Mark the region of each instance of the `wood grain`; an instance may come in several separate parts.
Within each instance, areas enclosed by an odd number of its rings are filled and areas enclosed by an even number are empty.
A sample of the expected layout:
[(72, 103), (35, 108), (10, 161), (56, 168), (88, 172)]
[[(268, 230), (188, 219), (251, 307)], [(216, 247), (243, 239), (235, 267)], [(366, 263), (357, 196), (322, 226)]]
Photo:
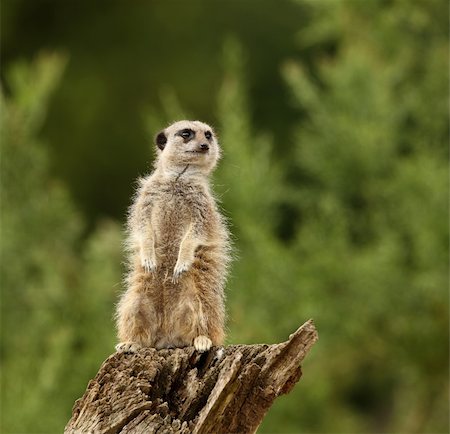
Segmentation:
[(214, 347), (206, 353), (199, 354), (192, 347), (158, 350), (147, 348), (133, 354), (115, 353), (104, 362), (95, 378), (90, 381), (83, 397), (75, 402), (71, 418), (65, 429), (65, 433), (95, 433), (104, 434), (127, 433), (139, 434), (148, 433), (254, 433), (273, 402), (279, 395), (289, 393), (301, 376), (300, 364), (319, 336), (311, 319), (304, 324), (283, 343), (270, 345), (233, 345), (226, 347)]

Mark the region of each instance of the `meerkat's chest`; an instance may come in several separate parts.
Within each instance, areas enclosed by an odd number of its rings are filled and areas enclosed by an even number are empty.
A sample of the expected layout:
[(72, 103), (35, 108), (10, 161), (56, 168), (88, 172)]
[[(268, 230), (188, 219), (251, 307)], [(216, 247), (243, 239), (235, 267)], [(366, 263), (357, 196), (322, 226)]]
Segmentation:
[(152, 222), (160, 235), (169, 234), (173, 239), (182, 236), (187, 226), (195, 222), (207, 219), (211, 211), (211, 199), (201, 192), (195, 191), (178, 190), (174, 189), (167, 191), (163, 191), (155, 197), (152, 209)]

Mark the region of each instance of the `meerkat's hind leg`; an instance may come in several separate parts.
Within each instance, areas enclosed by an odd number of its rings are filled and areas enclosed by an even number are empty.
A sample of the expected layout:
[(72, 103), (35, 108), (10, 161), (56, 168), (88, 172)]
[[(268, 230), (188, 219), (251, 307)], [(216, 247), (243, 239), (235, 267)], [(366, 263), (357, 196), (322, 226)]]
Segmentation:
[(211, 348), (212, 344), (212, 341), (207, 336), (201, 335), (195, 338), (193, 343), (195, 348), (198, 352), (203, 352), (207, 351)]
[(139, 344), (135, 342), (119, 342), (115, 347), (116, 352), (122, 353), (120, 352), (131, 353), (136, 353), (139, 349), (144, 348)]
[(125, 352), (135, 352), (139, 349), (145, 347), (152, 347), (156, 330), (155, 312), (154, 307), (145, 292), (140, 292), (138, 285), (143, 284), (140, 280), (143, 273), (137, 273), (130, 278), (130, 287), (122, 296), (117, 308), (117, 313), (116, 317), (118, 333), (119, 343), (116, 347), (116, 351)]

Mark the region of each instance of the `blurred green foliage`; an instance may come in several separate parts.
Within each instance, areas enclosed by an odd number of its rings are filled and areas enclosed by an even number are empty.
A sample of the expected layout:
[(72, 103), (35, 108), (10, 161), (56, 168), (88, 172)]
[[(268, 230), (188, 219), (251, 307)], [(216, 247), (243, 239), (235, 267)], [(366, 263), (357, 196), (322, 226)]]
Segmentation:
[[(75, 5), (68, 1), (67, 10), (50, 1), (36, 3), (54, 11), (55, 29), (66, 25), (67, 55), (43, 53), (32, 61), (12, 61), (3, 72), (1, 132), (2, 256), (1, 266), (2, 300), (2, 433), (60, 432), (70, 416), (70, 409), (102, 362), (114, 349), (112, 314), (121, 284), (121, 221), (132, 185), (129, 177), (145, 170), (150, 134), (176, 118), (201, 118), (217, 126), (225, 156), (214, 178), (215, 189), (233, 232), (236, 257), (228, 287), (229, 343), (277, 342), (284, 339), (307, 318), (314, 317), (321, 337), (304, 364), (304, 377), (289, 396), (278, 399), (260, 428), (260, 432), (349, 432), (448, 433), (448, 133), (448, 4), (444, 1), (319, 1), (289, 2), (193, 2), (189, 8), (179, 2), (142, 2), (122, 16), (120, 2), (110, 1), (109, 15), (100, 19), (98, 7), (82, 3), (81, 11), (92, 10), (77, 22), (98, 23), (98, 28), (76, 33), (68, 18)], [(165, 17), (169, 15), (177, 36), (186, 34), (177, 28), (189, 21), (191, 50), (175, 39), (160, 43), (174, 55), (150, 56), (162, 52), (144, 42), (168, 28)], [(76, 56), (92, 38), (106, 38), (102, 31), (114, 36), (103, 58)], [(158, 103), (140, 88), (156, 77), (132, 69), (131, 61), (171, 76), (153, 89), (160, 98)], [(5, 18), (26, 21), (34, 6), (9, 2)], [(14, 41), (21, 40), (10, 22), (5, 43), (14, 54)], [(111, 70), (107, 83), (94, 65)], [(143, 43), (129, 53), (126, 48), (141, 38)], [(211, 25), (220, 29), (210, 37), (205, 35)], [(129, 101), (136, 103), (140, 113), (128, 110)], [(261, 22), (269, 36), (259, 40)], [(268, 71), (280, 73), (274, 82)], [(229, 30), (237, 36), (225, 37)]]
[(47, 145), (36, 137), (45, 118), (49, 98), (60, 79), (66, 59), (57, 55), (43, 55), (30, 66), (19, 62), (8, 72), (8, 81), (13, 97), (2, 100), (1, 146), (2, 164), (1, 194), (2, 200), (2, 257), (1, 266), (2, 300), (1, 308), (2, 326), (2, 432), (60, 432), (70, 410), (71, 402), (80, 392), (80, 382), (96, 373), (99, 361), (109, 354), (114, 342), (111, 312), (115, 297), (114, 286), (120, 283), (121, 276), (120, 226), (113, 222), (100, 222), (97, 229), (88, 236), (83, 236), (83, 218), (76, 210), (65, 187), (50, 175)]

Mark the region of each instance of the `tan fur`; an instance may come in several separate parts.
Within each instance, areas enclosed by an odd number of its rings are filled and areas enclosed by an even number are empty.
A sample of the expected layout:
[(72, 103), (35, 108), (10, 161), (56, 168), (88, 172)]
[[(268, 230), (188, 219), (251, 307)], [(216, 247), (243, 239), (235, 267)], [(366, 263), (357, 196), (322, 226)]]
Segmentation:
[[(159, 150), (154, 171), (148, 176), (142, 179), (129, 213), (127, 246), (129, 253), (129, 271), (126, 279), (127, 289), (121, 298), (117, 310), (117, 324), (120, 343), (116, 348), (120, 351), (133, 351), (140, 347), (151, 347), (162, 348), (194, 345), (199, 351), (207, 350), (212, 345), (221, 345), (224, 340), (224, 287), (227, 268), (230, 258), (229, 238), (224, 220), (220, 214), (210, 190), (208, 176), (215, 166), (220, 156), (220, 149), (214, 134), (209, 141), (205, 136), (205, 132), (213, 130), (207, 125), (197, 121), (179, 121), (163, 131), (168, 140), (163, 150)], [(192, 129), (196, 135), (189, 142), (176, 134), (182, 129)], [(197, 153), (203, 143), (210, 145), (207, 152)]]

